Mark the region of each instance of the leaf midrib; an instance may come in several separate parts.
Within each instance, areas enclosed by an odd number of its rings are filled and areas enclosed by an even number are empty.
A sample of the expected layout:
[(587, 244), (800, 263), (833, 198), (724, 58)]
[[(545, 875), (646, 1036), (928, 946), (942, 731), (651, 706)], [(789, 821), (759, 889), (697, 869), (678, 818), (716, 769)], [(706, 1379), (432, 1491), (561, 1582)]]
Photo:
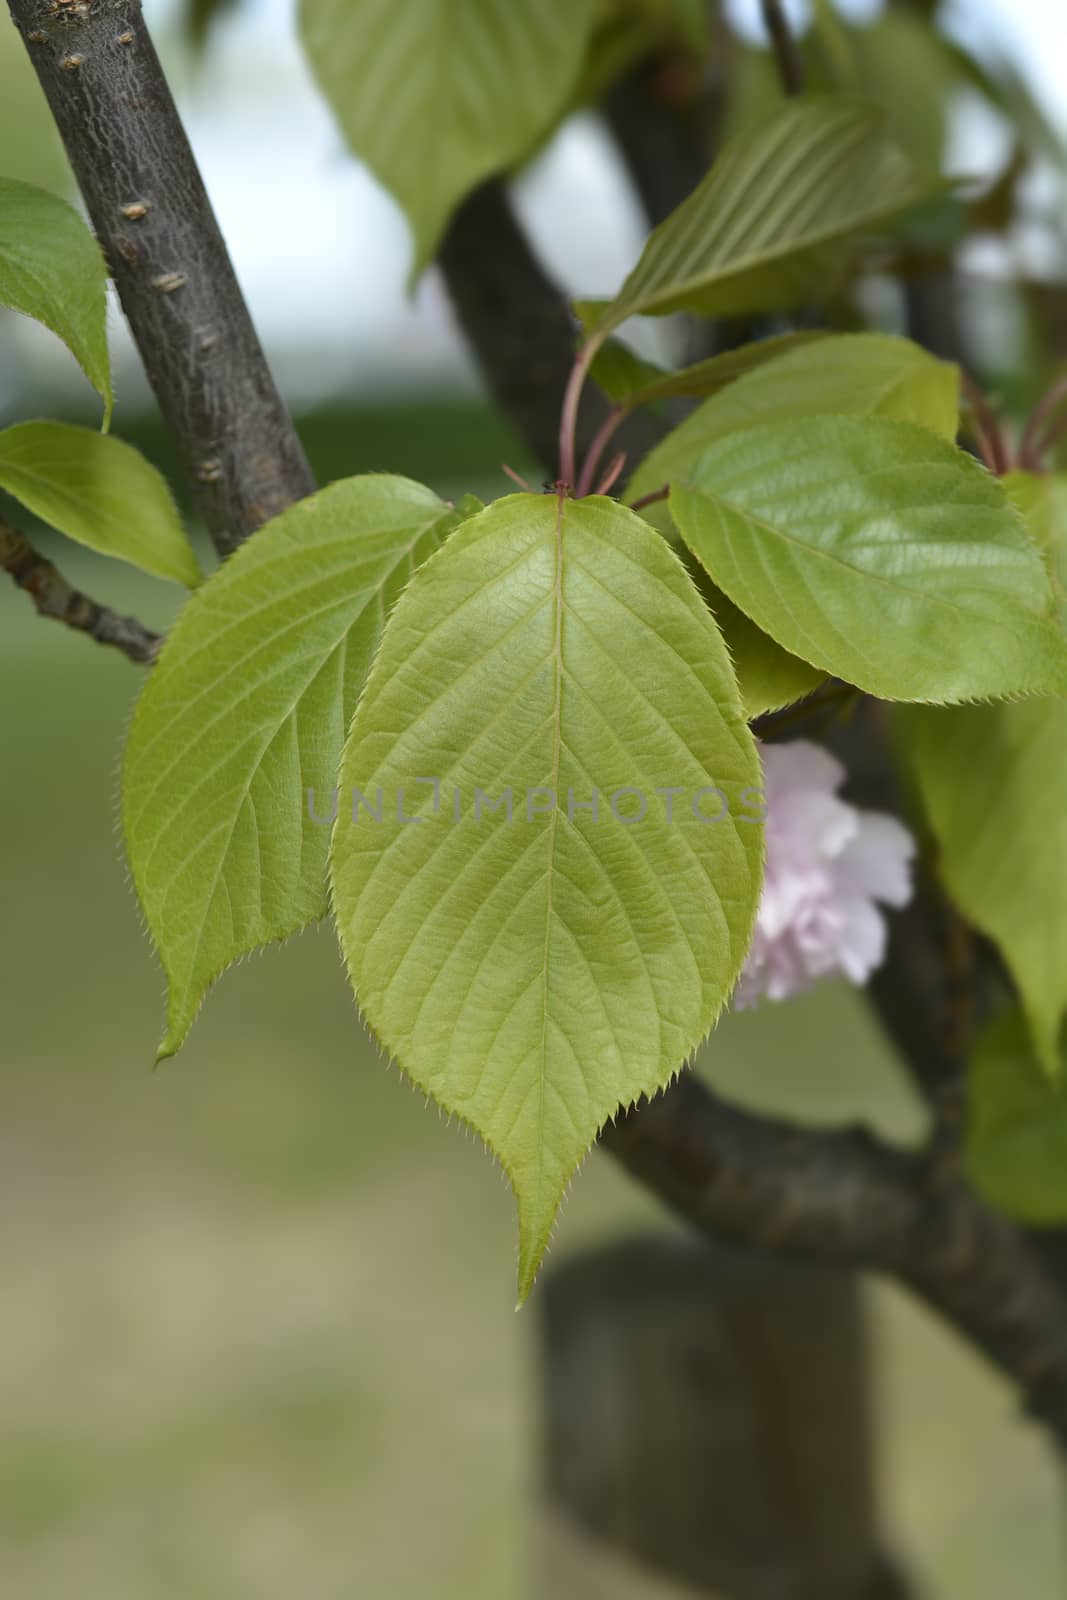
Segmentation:
[(551, 790), (555, 802), (549, 824), (547, 844), (545, 934), (543, 954), (543, 969), (541, 1046), (538, 1085), (537, 1176), (539, 1192), (543, 1181), (545, 1138), (544, 1126), (547, 1070), (551, 937), (552, 933), (555, 848), (559, 813), (559, 781), (562, 745), (562, 690), (564, 674), (563, 645), (564, 590), (563, 585), (563, 534), (565, 499), (561, 490), (558, 494), (554, 533), (554, 551), (553, 622), (554, 700), (552, 730), (552, 759)]

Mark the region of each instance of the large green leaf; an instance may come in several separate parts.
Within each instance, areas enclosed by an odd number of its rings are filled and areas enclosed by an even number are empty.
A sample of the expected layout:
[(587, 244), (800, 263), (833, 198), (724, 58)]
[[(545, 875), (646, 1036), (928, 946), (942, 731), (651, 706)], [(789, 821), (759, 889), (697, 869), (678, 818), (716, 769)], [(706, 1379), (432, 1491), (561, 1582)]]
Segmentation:
[(194, 587), (200, 582), (200, 571), (165, 479), (135, 448), (111, 436), (59, 422), (39, 421), (20, 424), (0, 432), (0, 485), (41, 519), (89, 548), (127, 561), (152, 574)]
[[(504, 1166), (519, 1202), (519, 1293), (526, 1296), (543, 1254), (563, 1190), (598, 1130), (617, 1108), (666, 1085), (706, 1034), (737, 977), (751, 934), (759, 891), (761, 841), (744, 793), (760, 783), (757, 757), (718, 630), (677, 558), (642, 520), (607, 498), (573, 502), (523, 494), (504, 499), (466, 524), (414, 580), (394, 613), (351, 730), (342, 767), (343, 805), (332, 847), (333, 902), (342, 945), (362, 1011), (379, 1038), (420, 1087), (478, 1131)], [(382, 808), (382, 821), (350, 821), (349, 797), (356, 791)], [(475, 812), (477, 789), (499, 802), (511, 791), (513, 811)], [(702, 797), (708, 823), (694, 816), (693, 797), (714, 784), (727, 800)], [(598, 816), (576, 808), (600, 794)]]
[(970, 457), (918, 426), (892, 420), (841, 416), (768, 424), (720, 439), (705, 451), (685, 482), (674, 483), (671, 512), (686, 543), (733, 602), (789, 652), (875, 695), (890, 699), (948, 703), (984, 697), (1059, 691), (1067, 686), (1067, 647), (1052, 618), (1053, 594), (1041, 557), (1001, 485)]
[[(1020, 992), (1038, 1060), (1049, 1075), (1060, 1072), (1059, 1036), (1067, 1008), (1067, 966), (1062, 957), (1062, 930), (1067, 902), (1067, 701), (1044, 699), (1017, 704), (902, 712), (898, 718), (902, 750), (911, 765), (930, 826), (939, 842), (939, 869), (948, 889), (969, 919), (998, 944)], [(1016, 472), (1003, 482), (1048, 561), (1061, 618), (1067, 621), (1063, 581), (1067, 564), (1067, 500), (1061, 480)]]
[(773, 354), (773, 359), (742, 375), (696, 409), (647, 456), (629, 483), (629, 498), (636, 499), (686, 475), (710, 443), (729, 434), (760, 423), (826, 414), (884, 416), (920, 424), (950, 440), (956, 437), (959, 409), (959, 372), (956, 366), (936, 359), (909, 340), (881, 333), (830, 336)]
[(1067, 1008), (1067, 963), (1062, 935), (1067, 925), (1067, 700), (1043, 698), (1012, 704), (927, 709), (911, 708), (900, 718), (903, 743), (916, 778), (925, 813), (939, 845), (938, 868), (946, 886), (968, 919), (997, 943), (1018, 986), (1039, 1057), (1048, 1072), (1058, 1071), (1057, 1039)]
[(971, 1065), (968, 1089), (969, 1110), (965, 1153), (968, 1175), (990, 1204), (1029, 1225), (1052, 1225), (1067, 1222), (1067, 1080), (1062, 1047), (1057, 1053), (1057, 1082), (1051, 1084), (1034, 1057), (1024, 1017), (1013, 1009), (987, 1027), (977, 1045)]
[(240, 954), (282, 938), (324, 914), (330, 806), (344, 734), (382, 633), (386, 613), (420, 561), (435, 549), (456, 518), (428, 488), (398, 477), (370, 476), (343, 481), (294, 506), (260, 530), (201, 587), (179, 617), (141, 696), (130, 730), (123, 777), (123, 817), (129, 861), (147, 923), (166, 970), (169, 984), (168, 1022), (160, 1056), (174, 1054), (188, 1032), (208, 984)]
[(106, 300), (107, 274), (103, 256), (93, 236), (74, 210), (62, 200), (30, 184), (0, 177), (0, 305), (6, 305), (46, 325), (65, 342), (102, 398), (110, 415), (112, 396), (106, 332)]
[(406, 212), (415, 234), (416, 273), (432, 260), (453, 207), (483, 178), (513, 166), (548, 132), (576, 88), (594, 15), (593, 0), (344, 0), (301, 0), (301, 28), (310, 63), (353, 149), (397, 199)]
[(789, 306), (825, 289), (847, 263), (843, 243), (936, 193), (942, 185), (918, 172), (884, 133), (885, 113), (854, 99), (812, 96), (787, 102), (757, 132), (730, 141), (704, 181), (652, 234), (639, 261), (614, 300), (604, 308), (596, 330), (605, 335), (632, 315), (661, 315), (682, 309), (718, 316)]

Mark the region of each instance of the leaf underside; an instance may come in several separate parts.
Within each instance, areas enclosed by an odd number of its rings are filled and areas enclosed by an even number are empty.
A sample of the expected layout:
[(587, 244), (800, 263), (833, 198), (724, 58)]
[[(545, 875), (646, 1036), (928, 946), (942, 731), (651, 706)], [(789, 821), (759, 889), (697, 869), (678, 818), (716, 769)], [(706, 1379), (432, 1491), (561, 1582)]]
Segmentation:
[(65, 201), (32, 185), (8, 178), (0, 178), (0, 304), (24, 313), (51, 329), (68, 347), (103, 400), (109, 417), (113, 400), (106, 332), (107, 272), (101, 249), (83, 221)]
[(58, 422), (35, 420), (0, 431), (0, 485), (37, 516), (66, 535), (98, 552), (125, 560), (151, 574), (194, 588), (202, 577), (165, 478), (135, 448), (113, 436)]
[(1019, 989), (1039, 1060), (1051, 1076), (1059, 1071), (1058, 1033), (1067, 1010), (1067, 962), (1064, 944), (1067, 897), (1067, 701), (1054, 697), (1015, 703), (932, 710), (910, 707), (899, 715), (903, 746), (917, 782), (927, 819), (939, 843), (938, 870), (948, 890), (968, 920), (998, 945)]
[(415, 275), (431, 262), (453, 207), (481, 180), (516, 164), (548, 133), (576, 87), (594, 14), (593, 0), (507, 0), (506, 5), (470, 0), (301, 0), (301, 27), (308, 58), (352, 148), (403, 206), (415, 234)]
[[(331, 848), (333, 901), (341, 945), (364, 1016), (383, 1044), (421, 1088), (476, 1130), (505, 1167), (519, 1203), (519, 1295), (528, 1294), (566, 1185), (603, 1123), (621, 1106), (666, 1085), (708, 1031), (736, 979), (750, 937), (760, 884), (761, 829), (738, 819), (745, 789), (760, 784), (758, 760), (718, 631), (678, 560), (638, 517), (603, 497), (576, 502), (521, 494), (499, 502), (464, 526), (419, 573), (393, 614), (345, 748), (341, 784), (345, 806), (353, 789), (384, 807), (381, 823), (341, 811)], [(729, 817), (713, 826), (695, 820), (689, 796), (714, 783), (728, 797)], [(629, 825), (612, 815), (608, 796), (626, 786), (646, 794), (648, 814)], [(476, 787), (496, 801), (510, 788), (514, 810), (472, 815)], [(544, 814), (526, 815), (529, 791), (550, 790), (561, 803)], [(667, 822), (658, 786), (679, 787), (673, 822)], [(590, 800), (599, 791), (599, 816), (567, 807)], [(397, 795), (406, 811), (423, 822), (398, 822)], [(439, 811), (430, 785), (418, 779), (440, 779)]]
[(596, 331), (607, 334), (632, 315), (661, 315), (684, 309), (715, 317), (795, 305), (837, 281), (847, 260), (841, 243), (937, 192), (938, 184), (922, 174), (884, 134), (885, 115), (872, 105), (846, 97), (807, 96), (782, 106), (756, 130), (730, 141), (702, 184), (652, 234), (639, 261), (614, 300), (602, 310)]
[(329, 815), (343, 739), (392, 604), (418, 564), (436, 549), (457, 518), (428, 488), (398, 477), (370, 476), (341, 482), (296, 505), (259, 531), (193, 595), (164, 646), (133, 717), (124, 761), (123, 818), (128, 857), (144, 915), (168, 975), (168, 1022), (159, 1055), (172, 1055), (184, 1041), (208, 984), (243, 953), (290, 934), (325, 914)]
[(1057, 1082), (1052, 1084), (1034, 1057), (1027, 1025), (1021, 1013), (1013, 1009), (995, 1020), (983, 1032), (976, 1045), (969, 1075), (965, 1164), (968, 1176), (988, 1202), (1020, 1221), (1035, 1226), (1057, 1225), (1067, 1221), (1067, 1095), (1064, 1091), (1063, 1047), (1057, 1047)]

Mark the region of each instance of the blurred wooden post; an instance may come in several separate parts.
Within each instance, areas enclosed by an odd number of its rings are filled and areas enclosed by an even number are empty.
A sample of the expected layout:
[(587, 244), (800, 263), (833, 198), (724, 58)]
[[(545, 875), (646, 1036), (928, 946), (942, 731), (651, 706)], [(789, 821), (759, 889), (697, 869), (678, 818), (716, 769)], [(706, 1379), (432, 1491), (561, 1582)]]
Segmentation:
[(574, 1259), (547, 1274), (543, 1289), (543, 1520), (538, 1534), (536, 1600), (672, 1600), (711, 1595), (720, 1600), (904, 1600), (910, 1592), (882, 1550), (876, 1526), (866, 1342), (855, 1280), (668, 1238), (642, 1238)]

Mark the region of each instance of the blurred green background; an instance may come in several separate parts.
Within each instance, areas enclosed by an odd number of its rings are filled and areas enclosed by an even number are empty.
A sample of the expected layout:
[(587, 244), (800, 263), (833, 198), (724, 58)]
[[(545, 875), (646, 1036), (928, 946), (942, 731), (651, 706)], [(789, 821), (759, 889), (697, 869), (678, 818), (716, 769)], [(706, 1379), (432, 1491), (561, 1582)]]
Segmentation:
[[(181, 1058), (151, 1070), (163, 1009), (163, 979), (140, 928), (115, 829), (118, 759), (139, 669), (41, 619), (5, 580), (0, 594), (0, 1594), (22, 1600), (134, 1600), (521, 1600), (536, 1473), (538, 1300), (514, 1314), (512, 1200), (481, 1148), (445, 1123), (378, 1056), (360, 1027), (329, 929), (309, 933), (236, 968), (212, 994)], [(481, 402), (434, 282), (410, 309), (401, 298), (406, 238), (386, 201), (359, 188), (292, 62), (285, 33), (233, 33), (205, 77), (193, 77), (158, 5), (161, 32), (240, 270), (322, 481), (370, 468), (408, 472), (445, 493), (504, 491), (500, 461), (530, 470), (515, 439)], [(879, 1469), (886, 1533), (923, 1580), (926, 1600), (1052, 1600), (1065, 1592), (1059, 1486), (1039, 1436), (1019, 1417), (1014, 1398), (959, 1341), (896, 1291), (876, 1286), (869, 1295), (876, 1354)], [(698, 1066), (737, 1099), (819, 1121), (868, 1117), (894, 1137), (917, 1131), (919, 1110), (855, 994), (829, 989), (786, 1007), (725, 1019)], [(88, 422), (87, 394), (58, 345), (25, 324), (0, 317), (0, 420), (46, 412)], [(0, 170), (62, 189), (66, 178), (10, 29), (0, 44)], [(664, 1218), (603, 1159), (590, 1158), (563, 1214), (552, 1259)], [(569, 176), (568, 214), (584, 218), (580, 287), (606, 287), (602, 218), (618, 210), (618, 181), (587, 160), (589, 146), (551, 169)], [(176, 592), (40, 535), (74, 583), (163, 627), (177, 604)], [(143, 447), (175, 482), (171, 456), (120, 336), (118, 433)], [(336, 161), (282, 240), (299, 264), (266, 262), (253, 221), (275, 186), (296, 205), (310, 167)], [(273, 166), (262, 153), (270, 124), (317, 132), (322, 148)], [(275, 62), (269, 108), (222, 92), (249, 76), (248, 55)], [(338, 242), (348, 183), (376, 221)], [(379, 322), (402, 381), (382, 379)], [(636, 226), (632, 205), (609, 242), (617, 255)], [(353, 276), (357, 245), (371, 279)]]

